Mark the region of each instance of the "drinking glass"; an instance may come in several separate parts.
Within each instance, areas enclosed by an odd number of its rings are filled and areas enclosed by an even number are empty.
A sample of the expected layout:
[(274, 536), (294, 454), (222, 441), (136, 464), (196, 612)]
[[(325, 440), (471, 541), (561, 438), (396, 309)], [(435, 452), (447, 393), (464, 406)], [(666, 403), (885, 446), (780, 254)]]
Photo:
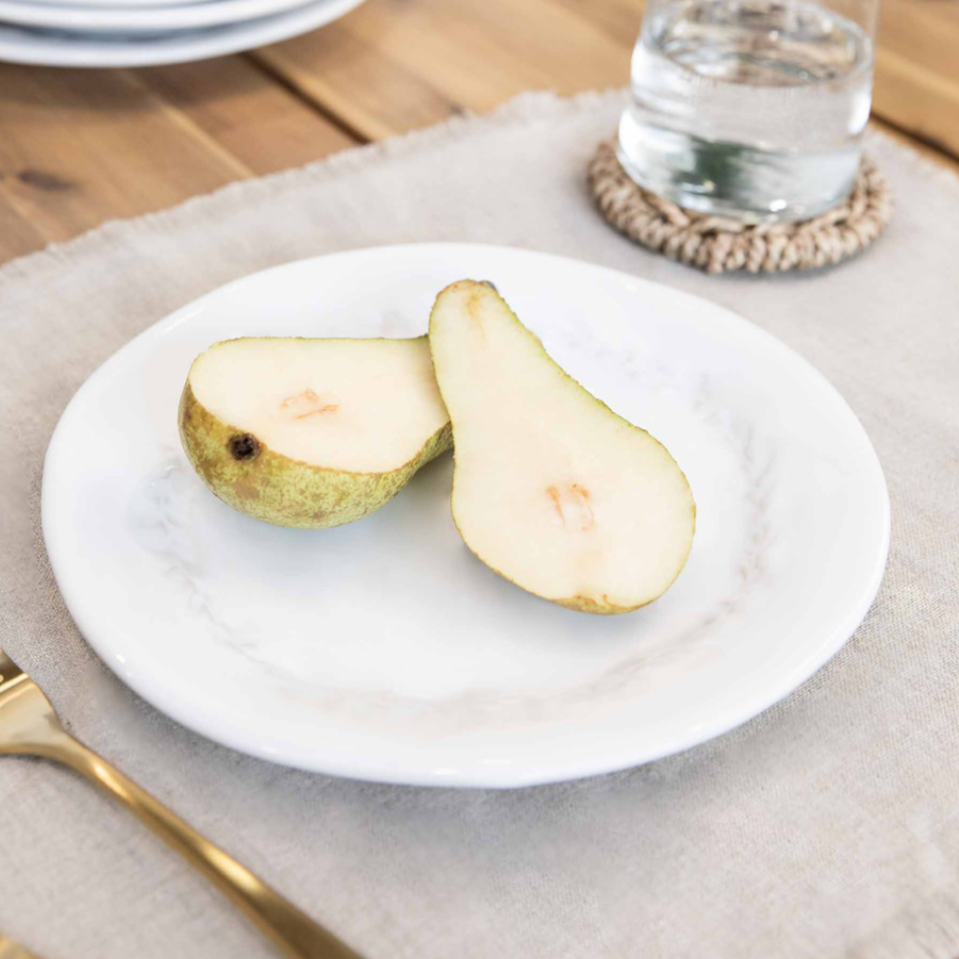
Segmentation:
[(756, 222), (805, 219), (839, 204), (851, 190), (860, 159), (861, 136), (870, 112), (873, 65), (873, 40), (880, 0), (649, 0), (632, 61), (632, 100), (620, 119), (618, 157), (629, 175), (642, 186), (686, 208)]

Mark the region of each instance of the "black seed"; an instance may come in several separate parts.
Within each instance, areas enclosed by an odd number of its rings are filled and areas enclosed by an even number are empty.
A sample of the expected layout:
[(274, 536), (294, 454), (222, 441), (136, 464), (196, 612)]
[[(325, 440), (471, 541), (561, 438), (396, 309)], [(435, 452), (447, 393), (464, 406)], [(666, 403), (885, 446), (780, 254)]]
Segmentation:
[(248, 433), (233, 435), (229, 440), (228, 447), (231, 455), (235, 460), (240, 461), (252, 460), (257, 456), (260, 450), (260, 444), (256, 437)]

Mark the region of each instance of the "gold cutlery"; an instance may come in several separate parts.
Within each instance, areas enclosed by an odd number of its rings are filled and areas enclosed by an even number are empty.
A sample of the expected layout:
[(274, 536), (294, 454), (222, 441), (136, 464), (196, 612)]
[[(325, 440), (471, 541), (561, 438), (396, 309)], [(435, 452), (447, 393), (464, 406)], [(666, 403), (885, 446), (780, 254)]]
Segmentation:
[(17, 943), (7, 938), (0, 932), (0, 959), (40, 959), (34, 954), (29, 952)]
[[(49, 759), (71, 768), (132, 811), (150, 829), (216, 885), (274, 943), (295, 959), (361, 959), (358, 954), (332, 935), (233, 858), (199, 834), (150, 795), (65, 731), (53, 708), (38, 686), (0, 650), (0, 754), (33, 756)], [(29, 955), (16, 947), (10, 957), (3, 952), (4, 940), (0, 937), (0, 959), (30, 959)]]

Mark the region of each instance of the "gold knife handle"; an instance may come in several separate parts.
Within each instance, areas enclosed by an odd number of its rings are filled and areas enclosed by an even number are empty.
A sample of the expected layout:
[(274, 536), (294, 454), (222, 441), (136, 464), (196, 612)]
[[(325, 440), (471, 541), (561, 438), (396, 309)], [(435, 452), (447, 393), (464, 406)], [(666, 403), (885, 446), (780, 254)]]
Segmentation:
[(201, 835), (145, 791), (84, 745), (64, 732), (48, 738), (42, 749), (44, 755), (75, 770), (129, 809), (158, 836), (209, 879), (248, 916), (261, 931), (289, 955), (298, 959), (363, 959), (359, 955), (293, 905), (246, 868)]
[(40, 959), (34, 954), (29, 952), (17, 943), (7, 938), (0, 932), (0, 959)]

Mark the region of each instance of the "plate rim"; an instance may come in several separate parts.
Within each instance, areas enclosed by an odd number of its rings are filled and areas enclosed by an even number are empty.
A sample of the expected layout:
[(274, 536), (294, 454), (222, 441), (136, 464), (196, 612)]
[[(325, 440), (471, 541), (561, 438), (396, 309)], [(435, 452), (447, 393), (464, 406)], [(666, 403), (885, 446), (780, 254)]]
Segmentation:
[(177, 3), (167, 6), (142, 6), (124, 7), (119, 5), (99, 7), (32, 2), (28, 0), (0, 0), (0, 19), (3, 23), (37, 29), (115, 33), (126, 35), (138, 34), (149, 37), (156, 33), (237, 25), (306, 6), (312, 0), (210, 0), (204, 3)]
[(175, 64), (223, 56), (279, 42), (327, 25), (362, 4), (366, 0), (307, 0), (301, 5), (253, 19), (195, 29), (175, 30), (153, 34), (119, 34), (114, 40), (80, 33), (65, 37), (53, 33), (53, 28), (33, 28), (23, 25), (0, 23), (0, 61), (28, 65), (79, 68), (128, 68)]
[[(846, 645), (871, 608), (882, 582), (890, 548), (891, 508), (888, 487), (879, 457), (862, 423), (836, 387), (810, 361), (780, 339), (734, 311), (701, 296), (615, 268), (570, 257), (523, 248), (491, 244), (447, 242), (422, 242), (390, 245), (372, 245), (296, 259), (236, 278), (190, 301), (141, 331), (100, 364), (85, 380), (67, 403), (51, 436), (44, 459), (41, 493), (41, 528), (47, 554), (63, 599), (85, 642), (120, 680), (157, 710), (193, 732), (245, 754), (293, 768), (357, 780), (410, 785), (485, 788), (516, 788), (578, 779), (640, 766), (707, 742), (746, 723), (788, 696), (833, 658)], [(265, 277), (315, 262), (377, 254), (427, 253), (436, 249), (489, 252), (537, 258), (605, 274), (641, 285), (667, 289), (670, 294), (720, 314), (724, 322), (797, 365), (844, 410), (850, 425), (859, 432), (882, 499), (881, 540), (868, 575), (859, 587), (858, 599), (828, 631), (828, 637), (791, 672), (784, 671), (778, 681), (742, 697), (748, 706), (724, 711), (715, 720), (699, 724), (695, 733), (675, 736), (654, 749), (641, 749), (613, 760), (601, 751), (587, 759), (536, 764), (484, 766), (475, 762), (429, 770), (405, 762), (349, 761), (279, 757), (267, 742), (252, 742), (205, 713), (196, 713), (163, 686), (153, 686), (142, 671), (133, 676), (117, 667), (115, 648), (96, 634), (55, 543), (57, 533), (51, 529), (53, 490), (49, 476), (56, 471), (58, 451), (71, 421), (68, 414), (92, 383), (113, 366), (133, 344), (168, 333), (195, 314), (205, 302)]]

